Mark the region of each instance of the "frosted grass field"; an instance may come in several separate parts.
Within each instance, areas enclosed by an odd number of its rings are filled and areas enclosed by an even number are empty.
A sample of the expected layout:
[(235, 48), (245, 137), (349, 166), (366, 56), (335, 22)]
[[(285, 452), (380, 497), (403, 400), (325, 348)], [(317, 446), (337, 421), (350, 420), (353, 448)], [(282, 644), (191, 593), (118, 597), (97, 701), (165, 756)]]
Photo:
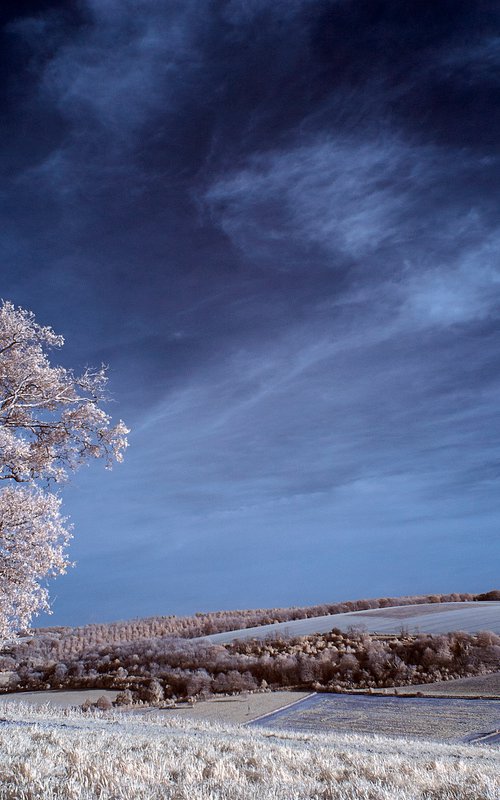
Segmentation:
[(0, 800), (167, 800), (339, 800), (497, 800), (500, 796), (500, 753), (497, 749), (468, 745), (451, 745), (350, 735), (329, 736), (217, 725), (176, 718), (129, 717), (113, 712), (105, 716), (88, 717), (77, 712), (35, 709), (4, 703), (0, 705)]
[(304, 636), (316, 633), (327, 633), (335, 627), (345, 632), (352, 627), (361, 628), (369, 633), (398, 634), (403, 628), (411, 633), (441, 634), (460, 630), (469, 633), (487, 630), (500, 634), (500, 602), (492, 602), (484, 601), (422, 604), (375, 609), (296, 620), (220, 633), (198, 638), (192, 641), (209, 641), (215, 644), (223, 644), (239, 639), (257, 638), (262, 639), (272, 635)]

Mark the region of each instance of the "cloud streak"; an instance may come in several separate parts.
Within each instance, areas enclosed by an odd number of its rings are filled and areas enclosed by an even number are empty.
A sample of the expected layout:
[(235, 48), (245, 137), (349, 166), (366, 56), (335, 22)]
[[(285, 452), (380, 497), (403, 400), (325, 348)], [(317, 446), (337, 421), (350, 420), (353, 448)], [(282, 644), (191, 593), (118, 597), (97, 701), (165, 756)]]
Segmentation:
[[(319, 249), (328, 268), (346, 270), (354, 281), (365, 284), (371, 292), (378, 283), (384, 285), (388, 295), (400, 296), (405, 312), (409, 311), (414, 323), (453, 324), (487, 316), (498, 304), (498, 286), (500, 275), (498, 230), (489, 223), (487, 210), (471, 205), (470, 194), (450, 202), (449, 185), (464, 183), (471, 175), (491, 168), (474, 155), (408, 145), (388, 133), (377, 141), (332, 140), (252, 157), (248, 166), (215, 182), (206, 192), (206, 201), (214, 218), (250, 262), (261, 255), (277, 269), (301, 268), (311, 248)], [(292, 253), (299, 251), (298, 265)]]

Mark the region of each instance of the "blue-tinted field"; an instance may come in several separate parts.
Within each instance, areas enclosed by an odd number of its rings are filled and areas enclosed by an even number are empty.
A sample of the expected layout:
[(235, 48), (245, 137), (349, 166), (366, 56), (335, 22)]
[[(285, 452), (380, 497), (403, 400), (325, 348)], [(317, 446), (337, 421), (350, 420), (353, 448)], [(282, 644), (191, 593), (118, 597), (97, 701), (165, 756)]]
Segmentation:
[(357, 695), (317, 694), (289, 708), (276, 712), (252, 724), (270, 728), (323, 733), (335, 732), (405, 736), (448, 741), (473, 739), (500, 729), (500, 700), (472, 700), (425, 698), (377, 697)]

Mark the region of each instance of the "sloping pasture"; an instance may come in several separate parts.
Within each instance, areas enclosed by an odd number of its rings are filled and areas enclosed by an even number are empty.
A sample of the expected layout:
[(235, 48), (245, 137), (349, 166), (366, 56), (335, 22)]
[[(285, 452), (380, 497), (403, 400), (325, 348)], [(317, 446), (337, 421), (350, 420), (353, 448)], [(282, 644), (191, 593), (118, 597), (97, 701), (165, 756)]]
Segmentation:
[(352, 627), (358, 628), (374, 634), (398, 634), (403, 629), (411, 633), (419, 633), (441, 634), (459, 630), (469, 633), (487, 630), (500, 634), (500, 602), (485, 602), (464, 602), (399, 606), (309, 618), (220, 633), (198, 638), (193, 641), (207, 641), (220, 644), (240, 639), (261, 639), (274, 635), (304, 636), (316, 633), (326, 633), (335, 628), (345, 631)]

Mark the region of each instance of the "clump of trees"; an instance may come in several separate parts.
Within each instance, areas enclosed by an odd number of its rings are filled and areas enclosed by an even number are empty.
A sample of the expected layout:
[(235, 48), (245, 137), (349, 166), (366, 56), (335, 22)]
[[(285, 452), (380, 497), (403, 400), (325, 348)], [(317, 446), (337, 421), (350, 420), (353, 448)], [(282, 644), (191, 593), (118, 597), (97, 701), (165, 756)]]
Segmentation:
[(475, 595), (474, 598), (475, 601), (500, 601), (500, 590), (491, 590), (487, 592)]
[(120, 693), (117, 703), (127, 705), (133, 702), (161, 705), (180, 699), (201, 698), (213, 694), (285, 688), (313, 689), (319, 691), (344, 691), (356, 688), (366, 690), (447, 680), (496, 670), (500, 661), (500, 637), (491, 632), (482, 632), (474, 635), (458, 632), (437, 636), (422, 634), (383, 637), (353, 630), (349, 634), (334, 629), (331, 633), (296, 638), (274, 637), (264, 640), (237, 641), (229, 645), (219, 645), (165, 637), (141, 640), (131, 643), (101, 645), (83, 654), (62, 662), (30, 654), (28, 644), (23, 660), (16, 662), (4, 654), (2, 667), (15, 669), (17, 689), (77, 689), (92, 688), (117, 689)]

